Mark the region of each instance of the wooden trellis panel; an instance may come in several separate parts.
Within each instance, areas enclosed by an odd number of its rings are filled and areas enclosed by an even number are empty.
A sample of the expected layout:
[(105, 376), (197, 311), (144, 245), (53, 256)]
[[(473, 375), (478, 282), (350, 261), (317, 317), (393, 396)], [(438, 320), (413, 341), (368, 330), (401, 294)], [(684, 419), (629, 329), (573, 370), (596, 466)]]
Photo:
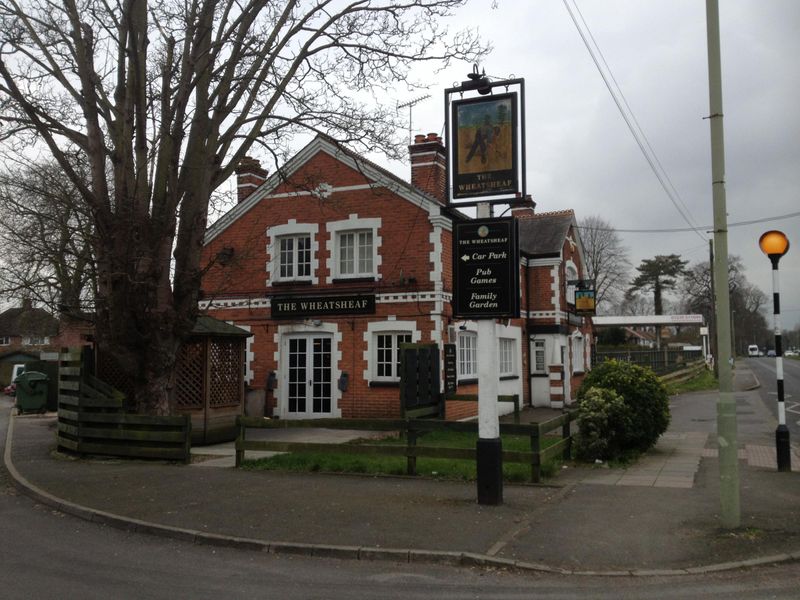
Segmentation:
[(209, 345), (208, 367), (209, 373), (209, 406), (214, 407), (240, 405), (241, 391), (243, 380), (243, 372), (241, 359), (242, 343), (238, 340), (213, 340)]
[(205, 358), (204, 353), (204, 342), (199, 341), (185, 343), (181, 346), (177, 359), (175, 393), (175, 401), (178, 409), (201, 409), (204, 404), (203, 370)]

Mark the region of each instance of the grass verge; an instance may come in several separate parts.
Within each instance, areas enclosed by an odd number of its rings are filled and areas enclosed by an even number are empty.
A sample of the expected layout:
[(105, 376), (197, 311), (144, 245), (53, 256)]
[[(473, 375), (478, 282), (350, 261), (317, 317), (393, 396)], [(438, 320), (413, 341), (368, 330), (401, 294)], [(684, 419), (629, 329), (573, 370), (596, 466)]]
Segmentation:
[(705, 369), (693, 378), (683, 382), (674, 383), (667, 386), (669, 395), (673, 395), (696, 391), (702, 391), (714, 389), (718, 388), (718, 382), (711, 370)]
[[(248, 470), (269, 470), (299, 472), (321, 472), (394, 475), (405, 475), (407, 462), (404, 457), (366, 455), (362, 456), (330, 453), (289, 453), (256, 460), (245, 460), (241, 468)], [(419, 476), (468, 481), (476, 480), (476, 467), (473, 460), (439, 459), (419, 457), (417, 461), (417, 472)], [(457, 448), (476, 448), (477, 434), (450, 432), (430, 432), (418, 437), (417, 444), (421, 446)], [(503, 479), (508, 482), (530, 482), (531, 470), (530, 465), (503, 463)], [(524, 436), (501, 436), (503, 450), (530, 452), (530, 439)], [(382, 439), (354, 440), (350, 444), (372, 444), (405, 445), (405, 438), (395, 436)], [(543, 478), (552, 477), (560, 466), (560, 461), (556, 460), (542, 464), (541, 473)], [(543, 449), (557, 443), (560, 438), (545, 437), (542, 444)]]

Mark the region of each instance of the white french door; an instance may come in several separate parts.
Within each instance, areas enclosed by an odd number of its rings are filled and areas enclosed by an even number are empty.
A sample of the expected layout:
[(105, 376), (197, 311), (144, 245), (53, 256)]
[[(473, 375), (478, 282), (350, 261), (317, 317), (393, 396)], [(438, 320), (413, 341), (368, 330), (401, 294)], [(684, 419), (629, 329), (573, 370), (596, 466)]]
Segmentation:
[(311, 334), (293, 334), (284, 338), (284, 347), (281, 361), (285, 369), (284, 380), (286, 382), (285, 409), (287, 417), (304, 418), (327, 417), (332, 415), (332, 396), (333, 392), (332, 381), (332, 339), (331, 335)]

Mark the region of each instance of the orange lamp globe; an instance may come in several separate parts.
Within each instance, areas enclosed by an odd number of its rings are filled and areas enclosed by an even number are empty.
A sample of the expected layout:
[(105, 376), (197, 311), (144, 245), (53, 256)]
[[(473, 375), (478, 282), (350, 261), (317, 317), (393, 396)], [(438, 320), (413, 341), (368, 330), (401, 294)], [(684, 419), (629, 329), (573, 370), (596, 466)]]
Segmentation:
[(759, 239), (759, 246), (763, 253), (770, 257), (781, 257), (789, 250), (789, 240), (783, 232), (775, 230), (770, 230), (761, 235)]

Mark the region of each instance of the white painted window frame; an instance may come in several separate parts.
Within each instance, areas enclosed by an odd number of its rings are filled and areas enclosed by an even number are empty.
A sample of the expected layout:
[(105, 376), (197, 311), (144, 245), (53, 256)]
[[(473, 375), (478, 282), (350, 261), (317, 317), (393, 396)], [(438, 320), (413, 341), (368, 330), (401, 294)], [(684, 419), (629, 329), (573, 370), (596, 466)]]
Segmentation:
[[(297, 281), (315, 284), (319, 283), (317, 274), (319, 266), (319, 243), (318, 239), (319, 225), (315, 223), (298, 223), (295, 219), (291, 219), (287, 223), (268, 228), (266, 233), (267, 239), (267, 270), (269, 278), (267, 285), (277, 282), (288, 282)], [(297, 276), (282, 278), (280, 274), (280, 267), (281, 255), (280, 240), (290, 237), (296, 238), (303, 237), (310, 237), (310, 249), (311, 253), (310, 276), (306, 277), (297, 277)], [(295, 261), (295, 273), (297, 265)]]
[(411, 343), (419, 343), (421, 339), (421, 333), (417, 328), (416, 321), (397, 321), (394, 316), (389, 316), (386, 321), (373, 322), (368, 324), (364, 337), (367, 347), (364, 354), (368, 367), (364, 372), (364, 378), (368, 381), (393, 383), (399, 381), (399, 375), (391, 377), (378, 377), (378, 366), (377, 362), (378, 352), (378, 336), (387, 334), (394, 335), (411, 335)]
[(460, 331), (458, 335), (458, 342), (457, 349), (458, 379), (474, 379), (478, 377), (477, 364), (477, 341), (478, 339), (477, 332), (469, 331)]
[(498, 372), (501, 377), (518, 376), (517, 370), (516, 349), (518, 344), (518, 340), (510, 337), (498, 337)]
[[(531, 372), (534, 374), (548, 374), (547, 355), (546, 350), (547, 344), (545, 339), (541, 338), (534, 338), (531, 342)], [(541, 356), (542, 369), (537, 369), (537, 357)]]
[[(382, 222), (381, 218), (360, 218), (355, 214), (351, 214), (347, 220), (330, 222), (325, 226), (329, 233), (328, 246), (328, 269), (329, 275), (327, 283), (331, 283), (338, 279), (362, 279), (366, 277), (370, 277), (376, 280), (381, 278), (379, 274), (381, 262), (380, 250), (382, 238), (377, 234)], [(354, 259), (356, 268), (354, 273), (342, 273), (340, 257), (340, 237), (344, 234), (356, 234), (370, 230), (372, 237), (371, 272), (359, 272), (358, 267), (359, 258), (356, 243)]]

